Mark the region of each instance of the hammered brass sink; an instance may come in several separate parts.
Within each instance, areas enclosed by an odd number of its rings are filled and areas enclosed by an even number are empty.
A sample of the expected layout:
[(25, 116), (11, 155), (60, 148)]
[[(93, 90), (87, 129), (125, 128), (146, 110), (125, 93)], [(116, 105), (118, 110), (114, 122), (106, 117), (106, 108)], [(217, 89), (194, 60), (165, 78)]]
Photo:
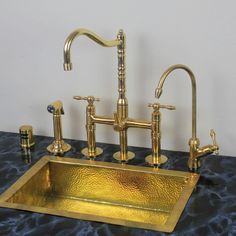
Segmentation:
[(73, 218), (103, 222), (121, 225), (162, 231), (169, 232), (173, 231), (184, 208), (196, 184), (199, 177), (198, 175), (184, 172), (165, 170), (157, 170), (147, 167), (142, 167), (109, 163), (48, 156), (45, 156), (40, 160), (29, 170), (14, 184), (0, 196), (0, 207), (12, 208)]

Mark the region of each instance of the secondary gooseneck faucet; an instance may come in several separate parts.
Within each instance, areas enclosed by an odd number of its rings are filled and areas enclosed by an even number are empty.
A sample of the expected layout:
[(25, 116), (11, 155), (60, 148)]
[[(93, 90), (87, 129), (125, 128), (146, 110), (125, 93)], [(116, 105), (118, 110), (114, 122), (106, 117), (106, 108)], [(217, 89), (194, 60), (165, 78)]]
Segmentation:
[(113, 125), (114, 130), (119, 132), (120, 147), (120, 151), (114, 154), (114, 158), (118, 160), (125, 161), (131, 159), (135, 156), (132, 152), (128, 152), (127, 137), (127, 129), (130, 127), (151, 129), (152, 127), (151, 122), (129, 118), (128, 115), (128, 101), (126, 97), (125, 72), (125, 33), (121, 30), (119, 31), (115, 40), (108, 41), (104, 39), (92, 32), (86, 29), (81, 28), (74, 31), (67, 37), (64, 47), (64, 70), (67, 71), (72, 70), (72, 65), (70, 57), (70, 52), (71, 46), (74, 40), (83, 34), (100, 45), (106, 47), (117, 47), (118, 61), (118, 92), (117, 109), (113, 117), (105, 116), (97, 116), (95, 113), (95, 108), (92, 102), (96, 100), (93, 96), (86, 97), (82, 99), (80, 96), (73, 97), (78, 100), (82, 100), (91, 101), (87, 110), (86, 115), (87, 125), (88, 147), (86, 151), (89, 157), (93, 157), (100, 154), (101, 151), (96, 152), (95, 141), (95, 123), (102, 124)]
[(180, 69), (181, 69), (187, 72), (191, 80), (192, 88), (192, 136), (189, 141), (190, 151), (190, 156), (188, 160), (188, 166), (191, 171), (196, 171), (197, 169), (200, 165), (198, 158), (209, 154), (218, 152), (219, 148), (219, 147), (216, 142), (214, 130), (211, 130), (210, 134), (213, 140), (213, 144), (212, 145), (208, 145), (201, 147), (199, 147), (200, 143), (199, 139), (197, 137), (197, 110), (196, 105), (197, 107), (196, 92), (196, 80), (194, 75), (190, 68), (184, 65), (178, 64), (170, 67), (163, 73), (159, 81), (159, 83), (155, 91), (155, 95), (158, 99), (161, 96), (164, 83), (169, 74), (175, 70)]

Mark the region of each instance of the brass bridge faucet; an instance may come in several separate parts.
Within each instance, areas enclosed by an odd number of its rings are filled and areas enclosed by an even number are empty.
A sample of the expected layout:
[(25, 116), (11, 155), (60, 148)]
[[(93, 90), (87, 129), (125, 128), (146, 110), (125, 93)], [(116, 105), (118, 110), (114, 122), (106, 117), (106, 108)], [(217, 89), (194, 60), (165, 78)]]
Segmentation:
[[(118, 92), (117, 109), (113, 117), (107, 116), (97, 116), (95, 113), (95, 109), (91, 112), (87, 112), (87, 120), (91, 124), (87, 125), (87, 136), (89, 133), (88, 142), (88, 149), (87, 149), (89, 157), (95, 156), (99, 154), (99, 152), (96, 152), (96, 148), (93, 143), (95, 141), (94, 132), (88, 131), (88, 127), (92, 127), (95, 123), (100, 124), (112, 125), (115, 131), (119, 132), (120, 151), (117, 152), (112, 156), (116, 159), (125, 162), (130, 159), (134, 158), (134, 153), (128, 152), (127, 137), (127, 129), (130, 127), (140, 128), (151, 129), (152, 125), (151, 122), (129, 118), (128, 115), (128, 101), (126, 97), (126, 87), (125, 82), (126, 78), (125, 73), (125, 49), (126, 45), (125, 35), (122, 29), (119, 31), (115, 40), (108, 41), (104, 39), (92, 32), (86, 29), (81, 28), (74, 31), (67, 37), (64, 47), (64, 70), (68, 71), (72, 70), (72, 65), (70, 55), (71, 46), (74, 40), (80, 36), (84, 35), (100, 45), (104, 47), (117, 47), (118, 61)], [(87, 98), (88, 102), (90, 100)]]
[(170, 67), (164, 72), (159, 81), (159, 83), (155, 91), (155, 95), (158, 99), (161, 96), (162, 92), (162, 88), (164, 84), (165, 80), (171, 72), (177, 69), (181, 69), (187, 72), (191, 80), (192, 86), (192, 136), (189, 141), (190, 151), (190, 155), (188, 161), (188, 166), (191, 171), (196, 171), (200, 166), (199, 157), (200, 157), (213, 153), (218, 153), (219, 147), (216, 142), (215, 134), (214, 130), (211, 130), (210, 133), (213, 143), (212, 145), (207, 145), (202, 147), (198, 147), (200, 146), (200, 142), (198, 138), (197, 137), (197, 123), (196, 118), (197, 120), (196, 113), (197, 113), (196, 108), (196, 80), (194, 75), (190, 68), (184, 65), (178, 64)]

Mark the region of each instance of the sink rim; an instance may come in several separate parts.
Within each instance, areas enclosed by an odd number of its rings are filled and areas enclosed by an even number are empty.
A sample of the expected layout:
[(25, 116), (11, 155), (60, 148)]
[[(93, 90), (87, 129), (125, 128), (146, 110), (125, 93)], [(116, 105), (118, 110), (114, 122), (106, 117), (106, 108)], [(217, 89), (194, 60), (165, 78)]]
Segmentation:
[[(14, 183), (4, 192), (0, 196), (0, 207), (9, 208), (33, 212), (54, 215), (59, 216), (79, 219), (93, 221), (98, 221), (108, 223), (121, 225), (125, 226), (155, 230), (167, 232), (172, 232), (177, 224), (182, 213), (196, 185), (199, 178), (199, 174), (181, 171), (161, 169), (156, 169), (148, 167), (130, 165), (90, 160), (84, 160), (72, 158), (65, 157), (51, 156), (44, 156), (37, 162), (28, 170)], [(50, 162), (63, 163), (68, 165), (91, 166), (95, 167), (116, 169), (139, 172), (161, 175), (172, 176), (187, 178), (187, 181), (178, 199), (169, 215), (170, 215), (164, 225), (157, 224), (153, 223), (146, 223), (133, 221), (129, 219), (120, 219), (95, 215), (86, 214), (82, 213), (62, 210), (56, 210), (52, 208), (42, 207), (16, 203), (11, 203), (6, 201), (10, 198), (25, 184), (43, 167)]]

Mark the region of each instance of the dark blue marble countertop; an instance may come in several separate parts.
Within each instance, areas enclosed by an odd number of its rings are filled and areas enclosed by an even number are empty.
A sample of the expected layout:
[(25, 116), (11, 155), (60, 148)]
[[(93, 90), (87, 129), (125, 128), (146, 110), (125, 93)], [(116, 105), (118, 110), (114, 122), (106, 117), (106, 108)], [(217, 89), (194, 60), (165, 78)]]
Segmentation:
[[(220, 156), (209, 156), (202, 159), (202, 167), (200, 171), (201, 176), (196, 189), (192, 195), (173, 233), (169, 234), (153, 231), (126, 227), (96, 222), (87, 221), (28, 212), (11, 209), (0, 208), (0, 235), (26, 235), (40, 235), (44, 236), (49, 235), (66, 236), (70, 235), (85, 236), (107, 236), (105, 235), (123, 236), (127, 235), (132, 236), (176, 235), (198, 235), (202, 236), (209, 235), (236, 235), (236, 157)], [(12, 184), (41, 157), (48, 154), (46, 148), (53, 140), (52, 138), (39, 136), (35, 136), (35, 140), (36, 144), (35, 148), (31, 153), (32, 158), (30, 163), (25, 159), (19, 146), (19, 138), (18, 134), (5, 132), (0, 132), (0, 193), (6, 190)], [(187, 171), (186, 161), (187, 163), (188, 153), (180, 152), (162, 151), (169, 157), (169, 161), (162, 168)], [(130, 147), (130, 150), (136, 152), (136, 158), (129, 162), (129, 164), (145, 166), (144, 157), (150, 153), (150, 149), (144, 148)], [(87, 145), (84, 141), (66, 140), (74, 147), (64, 156), (79, 158), (83, 158), (79, 151)], [(116, 162), (114, 161), (111, 154), (120, 149), (117, 145), (97, 144), (103, 147), (104, 153), (99, 160)]]

